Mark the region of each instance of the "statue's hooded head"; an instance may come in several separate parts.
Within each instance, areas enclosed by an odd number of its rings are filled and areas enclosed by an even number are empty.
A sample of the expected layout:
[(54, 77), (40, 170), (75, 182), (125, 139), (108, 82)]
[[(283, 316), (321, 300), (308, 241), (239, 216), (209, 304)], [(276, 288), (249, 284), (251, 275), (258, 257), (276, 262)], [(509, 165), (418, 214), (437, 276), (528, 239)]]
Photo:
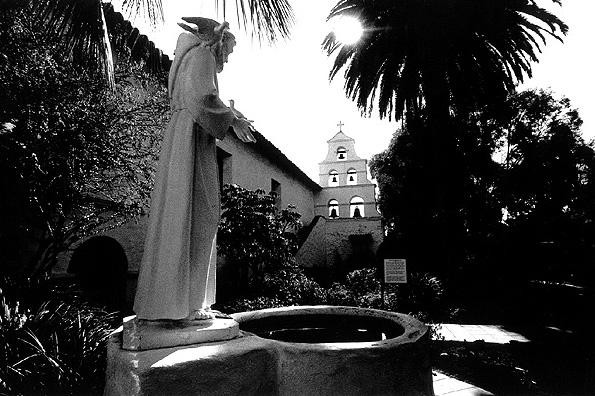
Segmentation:
[(217, 72), (221, 72), (225, 63), (227, 62), (228, 55), (233, 52), (233, 48), (236, 44), (235, 37), (229, 30), (229, 26), (228, 22), (219, 23), (211, 19), (200, 17), (182, 17), (183, 21), (196, 25), (196, 28), (182, 23), (178, 23), (179, 26), (195, 35), (201, 42), (201, 46), (209, 48), (215, 57), (217, 65)]

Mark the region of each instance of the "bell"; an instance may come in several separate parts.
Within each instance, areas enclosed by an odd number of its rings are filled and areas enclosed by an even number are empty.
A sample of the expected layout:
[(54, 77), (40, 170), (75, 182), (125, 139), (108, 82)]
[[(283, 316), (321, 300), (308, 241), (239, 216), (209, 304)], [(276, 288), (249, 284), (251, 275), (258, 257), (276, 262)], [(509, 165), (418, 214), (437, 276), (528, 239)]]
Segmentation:
[(338, 182), (337, 181), (337, 180), (336, 176), (333, 176), (332, 181), (334, 183)]
[(330, 216), (332, 218), (337, 218), (338, 216), (337, 212), (335, 208), (332, 208)]
[(354, 180), (353, 176), (351, 175), (350, 174), (349, 181), (351, 182), (355, 181)]
[(352, 217), (357, 218), (361, 218), (361, 215), (360, 210), (357, 206), (354, 211), (354, 216)]

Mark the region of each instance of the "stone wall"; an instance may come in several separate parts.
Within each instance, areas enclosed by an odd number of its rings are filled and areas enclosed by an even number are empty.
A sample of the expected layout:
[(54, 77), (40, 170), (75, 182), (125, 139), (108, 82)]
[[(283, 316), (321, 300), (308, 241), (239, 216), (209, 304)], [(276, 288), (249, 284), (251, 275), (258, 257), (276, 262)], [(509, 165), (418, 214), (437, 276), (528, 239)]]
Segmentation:
[(366, 265), (374, 265), (375, 255), (384, 236), (380, 217), (349, 219), (320, 219), (300, 249), (296, 257), (299, 265), (306, 267), (343, 267), (347, 266), (358, 267)]

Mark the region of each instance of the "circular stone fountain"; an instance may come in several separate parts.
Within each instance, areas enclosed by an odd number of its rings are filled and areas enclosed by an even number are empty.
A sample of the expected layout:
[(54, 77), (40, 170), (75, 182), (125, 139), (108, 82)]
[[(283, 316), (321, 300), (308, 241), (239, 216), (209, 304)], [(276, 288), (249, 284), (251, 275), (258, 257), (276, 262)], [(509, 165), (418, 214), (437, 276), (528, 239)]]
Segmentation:
[(429, 334), (427, 326), (410, 316), (392, 312), (352, 307), (313, 306), (270, 309), (240, 313), (231, 316), (239, 323), (242, 337), (257, 337), (274, 350), (277, 366), (278, 395), (433, 395), (432, 374), (429, 353)]
[[(140, 350), (122, 349), (127, 334), (119, 330), (113, 334), (108, 343), (105, 396), (145, 396), (149, 395), (268, 396), (370, 395), (433, 396), (432, 375), (429, 354), (429, 332), (426, 326), (410, 316), (384, 311), (351, 307), (299, 306), (240, 313), (231, 316), (239, 323), (239, 336), (231, 339), (204, 343)], [(205, 323), (206, 327), (217, 325), (217, 320)]]

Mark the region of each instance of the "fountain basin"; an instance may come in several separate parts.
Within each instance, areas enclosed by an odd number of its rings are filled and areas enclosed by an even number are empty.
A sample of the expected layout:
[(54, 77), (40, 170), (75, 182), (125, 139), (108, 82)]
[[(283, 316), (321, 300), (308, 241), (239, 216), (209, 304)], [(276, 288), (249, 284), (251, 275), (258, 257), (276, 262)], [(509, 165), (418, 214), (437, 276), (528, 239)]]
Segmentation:
[(294, 308), (290, 310), (285, 309), (244, 313), (235, 315), (235, 320), (241, 323), (242, 330), (264, 338), (287, 342), (302, 343), (336, 343), (381, 341), (398, 337), (404, 333), (404, 328), (396, 321), (381, 315), (375, 316), (376, 311), (365, 311), (347, 308), (337, 308), (312, 307), (300, 309)]
[(144, 351), (127, 351), (122, 349), (120, 339), (116, 333), (108, 345), (108, 367), (106, 373), (106, 395), (280, 395), (367, 395), (433, 396), (432, 375), (429, 354), (429, 332), (425, 325), (412, 317), (397, 313), (352, 307), (300, 306), (247, 312), (231, 315), (240, 325), (240, 336), (233, 340)]
[(231, 316), (239, 323), (241, 332), (269, 341), (279, 352), (279, 395), (433, 395), (432, 374), (429, 353), (429, 334), (427, 326), (410, 316), (398, 313), (353, 307), (315, 306), (270, 309), (240, 313)]

